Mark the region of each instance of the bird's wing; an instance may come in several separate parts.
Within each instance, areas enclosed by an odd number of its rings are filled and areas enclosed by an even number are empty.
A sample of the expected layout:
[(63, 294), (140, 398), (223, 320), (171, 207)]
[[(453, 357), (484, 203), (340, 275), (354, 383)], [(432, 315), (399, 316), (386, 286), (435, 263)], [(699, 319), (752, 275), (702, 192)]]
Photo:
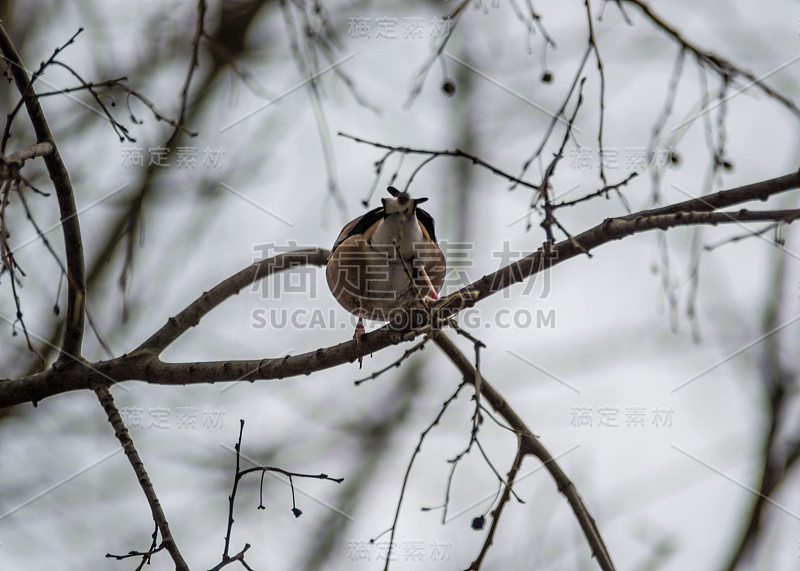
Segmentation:
[(437, 243), (435, 232), (435, 226), (434, 221), (431, 215), (421, 208), (417, 208), (416, 211), (417, 218), (422, 225), (424, 229), (427, 233), (430, 239), (435, 243)]
[(348, 223), (342, 230), (336, 240), (331, 251), (335, 251), (347, 238), (354, 235), (363, 234), (376, 222), (380, 220), (384, 217), (384, 211), (383, 207), (377, 207), (361, 216)]

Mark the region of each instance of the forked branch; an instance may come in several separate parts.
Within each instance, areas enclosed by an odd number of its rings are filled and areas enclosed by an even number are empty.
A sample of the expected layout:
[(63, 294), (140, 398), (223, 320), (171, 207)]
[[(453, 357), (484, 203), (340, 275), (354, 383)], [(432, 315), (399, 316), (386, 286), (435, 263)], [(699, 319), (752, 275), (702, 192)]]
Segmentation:
[[(614, 566), (609, 553), (603, 541), (599, 530), (572, 481), (568, 478), (552, 456), (508, 403), (481, 374), (481, 396), (508, 424), (517, 433), (519, 440), (518, 451), (508, 475), (505, 489), (498, 505), (492, 513), (493, 521), (481, 552), (469, 569), (478, 570), (492, 542), (504, 506), (511, 496), (515, 476), (525, 455), (533, 455), (541, 461), (553, 478), (560, 492), (567, 498), (592, 550), (593, 555), (602, 569), (613, 570)], [(434, 336), (433, 340), (461, 372), (465, 381), (474, 384), (478, 374), (470, 361), (444, 333), (440, 332)]]

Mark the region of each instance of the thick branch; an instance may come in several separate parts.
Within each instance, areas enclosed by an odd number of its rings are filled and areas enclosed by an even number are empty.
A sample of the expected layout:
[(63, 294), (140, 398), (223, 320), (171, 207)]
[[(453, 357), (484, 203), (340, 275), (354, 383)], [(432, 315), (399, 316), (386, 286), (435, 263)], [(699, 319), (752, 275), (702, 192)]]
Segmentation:
[(629, 215), (626, 218), (667, 214), (678, 212), (699, 212), (712, 211), (755, 200), (764, 201), (773, 195), (800, 187), (800, 171), (796, 171), (790, 174), (775, 178), (703, 196), (660, 208), (643, 211)]
[(704, 196), (656, 209), (642, 211), (624, 217), (607, 219), (602, 223), (574, 237), (553, 245), (548, 256), (543, 256), (540, 250), (474, 282), (446, 299), (443, 304), (456, 295), (464, 296), (461, 309), (473, 306), (477, 301), (500, 291), (541, 271), (607, 243), (641, 232), (654, 229), (666, 230), (671, 227), (691, 225), (699, 223), (717, 224), (722, 223), (740, 223), (732, 213), (702, 220), (697, 214), (715, 210), (754, 200), (764, 201), (773, 195), (800, 187), (800, 171), (792, 174)]
[(84, 330), (86, 285), (82, 241), (80, 227), (70, 178), (59, 152), (27, 72), (14, 46), (4, 28), (0, 25), (0, 48), (20, 93), (25, 101), (26, 108), (37, 137), (37, 143), (49, 143), (53, 148), (52, 152), (43, 155), (45, 164), (56, 191), (60, 212), (66, 252), (68, 290), (66, 322), (59, 361), (80, 357)]
[(201, 296), (177, 315), (169, 319), (163, 327), (138, 347), (135, 352), (144, 351), (153, 352), (157, 355), (189, 329), (196, 326), (202, 318), (223, 301), (253, 283), (275, 273), (288, 269), (309, 265), (325, 266), (330, 251), (320, 248), (313, 248), (284, 253), (271, 258), (256, 262), (225, 280)]
[[(413, 330), (396, 330), (389, 325), (362, 336), (360, 342), (350, 341), (294, 356), (273, 359), (184, 363), (166, 363), (158, 359), (158, 353), (180, 335), (198, 322), (207, 312), (257, 279), (273, 272), (291, 268), (291, 263), (323, 265), (328, 250), (310, 249), (281, 255), (257, 263), (229, 278), (199, 298), (131, 354), (91, 364), (76, 360), (62, 363), (44, 372), (17, 379), (0, 379), (0, 408), (27, 402), (36, 402), (55, 394), (128, 380), (140, 380), (156, 384), (174, 385), (282, 378), (312, 373), (346, 363), (430, 331), (429, 326)], [(793, 220), (798, 212), (793, 210), (759, 213), (747, 211), (714, 213), (710, 211), (752, 200), (765, 200), (770, 196), (800, 186), (800, 172), (790, 175), (623, 217), (608, 219), (586, 232), (548, 247), (548, 256), (540, 250), (482, 278), (440, 301), (433, 309), (442, 315), (451, 316), (487, 297), (553, 266), (607, 243), (649, 230), (701, 224), (743, 223), (739, 220)]]

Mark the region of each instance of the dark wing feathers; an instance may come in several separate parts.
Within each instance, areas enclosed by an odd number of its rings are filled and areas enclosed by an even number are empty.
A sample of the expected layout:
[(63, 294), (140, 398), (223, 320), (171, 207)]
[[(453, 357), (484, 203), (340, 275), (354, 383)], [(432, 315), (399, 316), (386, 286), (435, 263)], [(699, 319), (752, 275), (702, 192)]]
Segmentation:
[(344, 241), (351, 236), (365, 233), (370, 227), (384, 217), (384, 210), (382, 206), (369, 211), (360, 217), (347, 224), (338, 237), (332, 249), (333, 252)]
[(434, 243), (438, 243), (435, 234), (434, 221), (430, 214), (420, 208), (416, 208), (416, 214), (418, 219), (423, 226), (427, 232), (430, 238)]
[[(338, 237), (332, 249), (333, 252), (343, 242), (348, 238), (354, 235), (363, 234), (377, 222), (385, 217), (385, 212), (382, 206), (369, 211), (360, 217), (352, 221), (346, 225)], [(420, 208), (416, 208), (416, 215), (419, 221), (423, 226), (433, 242), (437, 243), (435, 234), (434, 221), (430, 214)]]

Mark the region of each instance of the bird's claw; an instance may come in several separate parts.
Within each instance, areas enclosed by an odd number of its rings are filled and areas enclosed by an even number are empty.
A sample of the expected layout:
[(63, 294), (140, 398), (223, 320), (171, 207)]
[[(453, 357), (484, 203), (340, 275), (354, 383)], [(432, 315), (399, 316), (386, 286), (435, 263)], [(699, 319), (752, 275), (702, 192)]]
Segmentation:
[[(353, 338), (356, 342), (357, 346), (360, 346), (361, 342), (361, 336), (365, 333), (365, 329), (362, 318), (359, 319), (354, 332)], [(361, 369), (363, 365), (363, 356), (358, 356), (359, 369)]]

